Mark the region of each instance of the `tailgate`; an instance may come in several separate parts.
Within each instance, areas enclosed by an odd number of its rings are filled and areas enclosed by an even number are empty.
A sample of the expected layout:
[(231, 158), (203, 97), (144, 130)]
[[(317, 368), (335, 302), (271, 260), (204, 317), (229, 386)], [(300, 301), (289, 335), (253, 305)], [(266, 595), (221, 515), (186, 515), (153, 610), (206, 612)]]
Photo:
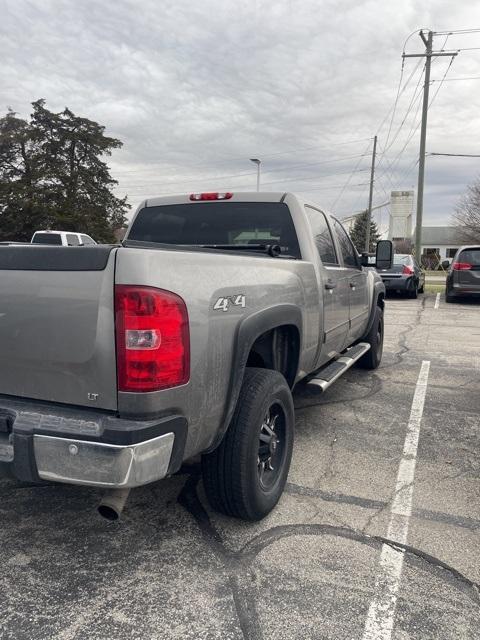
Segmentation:
[(33, 245), (24, 247), (0, 246), (0, 394), (113, 410), (117, 407), (113, 296), (116, 248), (107, 246), (83, 247), (50, 247)]

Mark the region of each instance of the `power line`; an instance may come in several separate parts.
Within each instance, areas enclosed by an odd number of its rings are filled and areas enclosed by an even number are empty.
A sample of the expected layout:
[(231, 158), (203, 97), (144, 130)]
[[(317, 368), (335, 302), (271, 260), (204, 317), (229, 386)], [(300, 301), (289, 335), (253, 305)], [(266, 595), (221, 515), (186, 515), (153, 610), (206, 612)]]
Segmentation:
[[(390, 126), (390, 130), (392, 125), (399, 97), (403, 94), (407, 87), (411, 79), (420, 65), (422, 61), (419, 61), (400, 91), (397, 91), (397, 95), (392, 106), (389, 110), (376, 131), (377, 137), (389, 116), (393, 110)], [(399, 83), (399, 88), (403, 75), (403, 64), (400, 78)]]
[[(350, 171), (346, 171), (342, 172), (337, 172), (320, 175), (299, 176), (291, 178), (284, 178), (272, 181), (262, 181), (263, 186), (264, 185), (283, 184), (287, 182), (299, 182), (299, 183), (311, 180), (321, 180), (328, 177), (347, 174)], [(144, 185), (133, 186), (129, 188), (122, 187), (122, 190), (143, 189), (148, 188), (149, 184), (142, 184)], [(248, 187), (250, 185), (230, 185), (230, 188)], [(193, 180), (188, 185), (197, 185), (198, 181)], [(197, 187), (187, 186), (186, 189), (193, 189)], [(359, 169), (357, 172), (367, 171), (365, 169)], [(210, 181), (215, 184), (213, 179)], [(158, 183), (150, 183), (153, 185)], [(170, 186), (170, 182), (169, 184), (166, 186)]]
[[(371, 137), (359, 139), (349, 140), (341, 142), (336, 142), (331, 144), (324, 149), (322, 149), (317, 145), (305, 148), (299, 148), (268, 154), (261, 154), (262, 158), (270, 158), (290, 154), (292, 155), (308, 151), (315, 150), (326, 153), (332, 148), (362, 142), (373, 139)], [(226, 164), (236, 160), (244, 162), (249, 154), (244, 155), (246, 156), (233, 156), (219, 160), (209, 161), (209, 165)], [(165, 162), (162, 163), (149, 163), (148, 169), (141, 169), (141, 171), (158, 171), (157, 166), (165, 167)], [(114, 169), (114, 173), (138, 173), (139, 169)], [(205, 165), (205, 161), (186, 165), (190, 167)], [(183, 162), (181, 166), (185, 166)]]
[[(195, 183), (210, 182), (221, 180), (255, 175), (255, 172), (244, 172), (240, 173), (220, 176), (202, 177), (191, 176), (182, 180), (178, 180), (166, 182), (167, 186), (179, 184), (178, 185)], [(293, 169), (299, 169), (307, 167), (331, 164), (348, 160), (365, 157), (366, 154), (355, 154), (357, 155), (343, 157), (332, 160), (320, 161), (313, 163), (305, 163), (288, 167), (274, 169), (262, 172), (262, 176), (285, 171), (290, 171)], [(142, 182), (138, 183), (130, 183), (123, 187), (124, 188), (136, 187), (141, 188), (148, 186), (148, 184), (156, 184), (163, 179), (159, 177), (157, 178), (149, 178)]]
[[(393, 174), (393, 168), (398, 162), (403, 153), (415, 135), (419, 128), (421, 124), (421, 119), (415, 127), (411, 134), (409, 134), (405, 143), (400, 151), (395, 158), (390, 164), (382, 176), (389, 172)], [(429, 111), (434, 102), (442, 86), (446, 76), (451, 67), (453, 63), (454, 57), (452, 57), (448, 66), (433, 97), (428, 105), (428, 109)]]
[[(360, 158), (356, 164), (355, 166), (337, 197), (332, 204), (330, 208), (333, 209), (338, 202), (341, 198), (342, 197), (354, 174), (358, 168), (361, 162), (362, 158)], [(366, 148), (365, 149), (364, 154), (366, 154), (370, 146), (371, 140), (370, 140)]]
[[(471, 80), (475, 80), (480, 79), (480, 76), (474, 76), (470, 77), (450, 78), (443, 81), (447, 82), (456, 81)], [(436, 82), (439, 82), (439, 80), (435, 79), (430, 81), (433, 83)]]
[[(406, 112), (392, 140), (391, 141), (390, 145), (386, 145), (382, 152), (382, 157), (392, 147), (399, 134), (402, 129), (411, 110), (416, 101), (418, 100), (422, 93), (418, 91), (423, 74), (423, 69), (419, 77)], [(417, 68), (421, 62), (422, 61), (418, 61)]]
[[(413, 120), (413, 124), (409, 131), (409, 135), (417, 117), (419, 108), (421, 103), (419, 99), (422, 93), (417, 93), (425, 68), (425, 64), (419, 76), (414, 91), (405, 115), (392, 140), (388, 143), (388, 137), (377, 164), (380, 165), (384, 159), (387, 151), (391, 148), (398, 137), (414, 104), (418, 100), (417, 106)], [(417, 64), (411, 73), (400, 94), (403, 94), (422, 61), (420, 58)], [(411, 36), (418, 32), (418, 30), (414, 30), (407, 38), (404, 44), (403, 53), (405, 55), (405, 48), (408, 41)], [(391, 185), (393, 183), (387, 174), (389, 168), (387, 167), (383, 174), (388, 178)], [(449, 35), (447, 35), (442, 45), (442, 52), (449, 38)], [(385, 117), (377, 132), (378, 133), (382, 127), (386, 119)], [(394, 105), (395, 109), (398, 101), (398, 92)], [(393, 115), (390, 123), (389, 134), (393, 121)], [(402, 70), (404, 60), (402, 54)]]
[(448, 31), (439, 31), (433, 32), (433, 35), (452, 35), (461, 34), (476, 33), (480, 32), (480, 28), (475, 28), (473, 29), (454, 30)]
[[(297, 192), (302, 193), (308, 193), (318, 191), (338, 189), (337, 188), (342, 185), (332, 185), (330, 186), (314, 187), (307, 190), (298, 189)], [(349, 186), (352, 188), (360, 187), (362, 186), (369, 185), (369, 182), (362, 182), (364, 183), (359, 183), (351, 185)]]
[[(166, 178), (161, 176), (147, 177), (138, 183), (128, 183), (122, 188), (130, 188), (135, 187), (142, 188), (148, 186), (148, 184), (155, 184), (164, 179), (168, 185), (185, 184), (204, 182), (211, 182), (219, 180), (250, 176), (254, 175), (254, 172), (248, 171), (238, 173), (218, 176), (200, 177), (196, 176), (184, 177), (183, 179), (170, 181)], [(345, 156), (331, 160), (325, 160), (312, 163), (303, 163), (296, 165), (277, 168), (261, 172), (263, 175), (307, 167), (313, 166), (326, 165), (363, 157), (366, 154), (356, 154), (352, 156)], [(119, 180), (123, 180), (120, 176)]]
[(445, 153), (441, 153), (431, 152), (426, 154), (429, 156), (439, 156), (460, 157), (469, 157), (476, 158), (480, 157), (480, 154), (463, 154)]

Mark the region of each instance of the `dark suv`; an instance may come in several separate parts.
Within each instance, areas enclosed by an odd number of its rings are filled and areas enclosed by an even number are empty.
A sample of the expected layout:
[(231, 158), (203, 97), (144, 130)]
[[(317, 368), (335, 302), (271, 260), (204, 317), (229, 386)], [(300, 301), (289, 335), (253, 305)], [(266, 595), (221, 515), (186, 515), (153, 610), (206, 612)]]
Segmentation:
[(474, 245), (472, 246), (464, 246), (459, 248), (448, 270), (446, 282), (445, 298), (447, 302), (454, 302), (457, 297), (464, 297), (480, 295), (480, 245)]

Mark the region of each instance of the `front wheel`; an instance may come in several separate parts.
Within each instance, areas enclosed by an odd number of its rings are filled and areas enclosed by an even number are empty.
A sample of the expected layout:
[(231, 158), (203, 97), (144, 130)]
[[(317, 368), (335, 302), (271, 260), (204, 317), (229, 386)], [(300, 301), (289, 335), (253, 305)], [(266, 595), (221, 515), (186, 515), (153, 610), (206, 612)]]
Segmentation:
[(374, 319), (371, 327), (368, 333), (360, 342), (366, 342), (370, 344), (370, 349), (359, 359), (358, 364), (361, 367), (367, 369), (376, 369), (379, 365), (381, 361), (383, 353), (384, 327), (383, 310), (378, 306), (376, 306)]
[(287, 478), (292, 455), (294, 434), (294, 412), (292, 394), (284, 377), (276, 371), (247, 367), (233, 418), (222, 441), (216, 450), (202, 457), (202, 473), (206, 495), (212, 507), (219, 512), (246, 520), (260, 520), (274, 508), (282, 494)]

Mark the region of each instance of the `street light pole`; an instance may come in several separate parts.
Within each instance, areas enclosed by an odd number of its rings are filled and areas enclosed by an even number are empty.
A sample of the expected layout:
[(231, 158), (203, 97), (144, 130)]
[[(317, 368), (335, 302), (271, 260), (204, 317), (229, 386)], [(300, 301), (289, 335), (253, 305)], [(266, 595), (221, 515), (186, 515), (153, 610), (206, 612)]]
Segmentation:
[(260, 172), (261, 160), (260, 160), (256, 158), (250, 158), (250, 161), (257, 165), (257, 192), (259, 192), (260, 188)]

